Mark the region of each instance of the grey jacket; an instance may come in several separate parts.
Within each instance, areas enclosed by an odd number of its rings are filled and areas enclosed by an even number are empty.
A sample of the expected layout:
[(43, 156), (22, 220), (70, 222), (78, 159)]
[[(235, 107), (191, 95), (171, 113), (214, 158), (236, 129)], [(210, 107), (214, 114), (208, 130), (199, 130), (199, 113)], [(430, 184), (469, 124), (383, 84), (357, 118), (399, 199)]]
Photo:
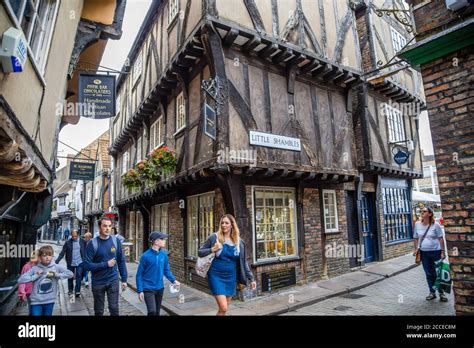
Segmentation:
[[(238, 265), (237, 274), (237, 282), (240, 284), (247, 285), (247, 281), (254, 281), (254, 277), (252, 273), (246, 260), (246, 245), (244, 241), (240, 238), (240, 257)], [(217, 235), (213, 232), (207, 239), (198, 252), (198, 257), (204, 257), (208, 255), (212, 252), (211, 248), (213, 247), (217, 240)]]
[[(47, 267), (38, 262), (38, 265), (34, 266), (27, 272), (20, 276), (17, 283), (26, 283), (33, 282), (32, 292), (30, 296), (31, 304), (34, 305), (54, 303), (55, 302), (58, 290), (58, 279), (71, 278), (75, 275), (64, 266), (56, 264), (52, 261)], [(48, 278), (47, 274), (51, 271), (55, 273), (52, 278)], [(39, 275), (35, 273), (40, 269), (43, 273)]]

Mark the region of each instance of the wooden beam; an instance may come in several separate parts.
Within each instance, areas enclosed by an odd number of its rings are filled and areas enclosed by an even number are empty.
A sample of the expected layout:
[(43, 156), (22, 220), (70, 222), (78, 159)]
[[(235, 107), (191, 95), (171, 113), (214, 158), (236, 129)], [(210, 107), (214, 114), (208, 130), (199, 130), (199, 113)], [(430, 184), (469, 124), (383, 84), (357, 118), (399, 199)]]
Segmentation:
[(254, 0), (244, 0), (245, 5), (256, 30), (260, 33), (265, 32), (265, 29), (262, 18), (259, 12)]
[(308, 63), (300, 68), (300, 72), (303, 74), (309, 73), (310, 72), (322, 64), (319, 63), (321, 62), (316, 59), (311, 62)]
[(223, 45), (229, 47), (230, 47), (238, 36), (239, 35), (239, 31), (233, 28), (231, 28), (227, 33), (224, 38), (223, 41)]
[(270, 56), (278, 50), (278, 45), (275, 43), (270, 43), (270, 44), (265, 47), (265, 48), (258, 52), (258, 56), (263, 59), (270, 57)]
[(247, 53), (253, 50), (261, 44), (261, 38), (258, 36), (254, 36), (254, 37), (248, 40), (241, 48), (242, 52)]
[(284, 47), (279, 53), (274, 55), (272, 58), (273, 63), (278, 64), (284, 61), (293, 55), (293, 51), (291, 49)]

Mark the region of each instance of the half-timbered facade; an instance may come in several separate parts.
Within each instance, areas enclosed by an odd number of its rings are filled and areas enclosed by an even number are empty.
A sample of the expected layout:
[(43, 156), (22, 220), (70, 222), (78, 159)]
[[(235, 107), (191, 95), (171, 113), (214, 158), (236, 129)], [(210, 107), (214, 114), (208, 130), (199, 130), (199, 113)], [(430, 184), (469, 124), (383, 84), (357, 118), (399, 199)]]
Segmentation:
[[(370, 165), (379, 159), (365, 158), (366, 153), (359, 154), (372, 138), (358, 136), (355, 121), (360, 123), (360, 100), (368, 96), (369, 87), (362, 77), (364, 66), (354, 8), (349, 2), (326, 0), (313, 1), (193, 0), (171, 0), (153, 2), (124, 67), (128, 73), (120, 76), (118, 84), (118, 114), (111, 122), (111, 154), (113, 158), (113, 204), (119, 211), (120, 231), (135, 244), (135, 258), (139, 257), (147, 245), (146, 241), (150, 230), (161, 230), (170, 234), (168, 246), (172, 271), (182, 280), (206, 288), (206, 281), (195, 274), (194, 269), (198, 248), (209, 234), (217, 230), (220, 217), (226, 212), (236, 216), (242, 236), (248, 246), (248, 261), (257, 277), (259, 292), (272, 291), (270, 279), (281, 281), (283, 285), (320, 279), (346, 273), (365, 256), (338, 254), (329, 249), (363, 243), (362, 237), (352, 240), (359, 232), (357, 214), (361, 191), (360, 172), (377, 173)], [(122, 183), (123, 174), (161, 145), (167, 145), (178, 156), (176, 171), (155, 184), (128, 190)]]

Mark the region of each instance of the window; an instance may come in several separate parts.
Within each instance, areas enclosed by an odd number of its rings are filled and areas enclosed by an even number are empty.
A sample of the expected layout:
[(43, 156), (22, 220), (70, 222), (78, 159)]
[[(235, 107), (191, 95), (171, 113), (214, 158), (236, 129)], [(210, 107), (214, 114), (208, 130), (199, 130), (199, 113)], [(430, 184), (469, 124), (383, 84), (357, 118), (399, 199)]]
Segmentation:
[(176, 17), (179, 12), (179, 0), (170, 0), (169, 3), (169, 10), (168, 25), (170, 26)]
[(401, 50), (406, 44), (406, 38), (396, 30), (395, 29), (391, 27), (391, 32), (392, 42), (393, 48), (395, 53)]
[(404, 125), (402, 117), (402, 113), (397, 109), (385, 103), (385, 108), (384, 108), (387, 119), (389, 134), (389, 141), (393, 143), (394, 142), (398, 142), (406, 140), (405, 137), (405, 132)]
[(336, 191), (332, 190), (323, 190), (323, 204), (324, 216), (325, 232), (339, 232), (338, 223), (337, 205), (336, 196)]
[(182, 92), (177, 96), (176, 101), (176, 132), (178, 132), (186, 126), (185, 119), (186, 115), (185, 114), (185, 103), (183, 94)]
[(165, 136), (164, 120), (162, 116), (160, 116), (156, 122), (152, 124), (151, 129), (150, 127), (151, 150), (152, 150), (164, 144), (164, 134)]
[(66, 196), (61, 196), (63, 197), (59, 197), (59, 206), (65, 206)]
[(100, 189), (98, 181), (95, 185), (95, 200), (98, 200), (99, 198)]
[(136, 158), (137, 164), (140, 160), (144, 159), (142, 157), (143, 137), (140, 136), (137, 141), (137, 153)]
[(257, 262), (274, 258), (291, 256), (296, 255), (297, 251), (295, 208), (295, 202), (294, 191), (291, 189), (278, 189), (256, 188), (254, 191), (254, 212), (255, 226), (256, 258)]
[(6, 3), (12, 11), (17, 22), (17, 26), (22, 29), (29, 46), (32, 57), (36, 63), (41, 73), (43, 74), (47, 58), (52, 35), (53, 28), (58, 6), (58, 0), (7, 0)]
[(209, 235), (214, 232), (214, 193), (204, 194), (187, 198), (187, 221), (188, 229), (187, 233), (188, 241), (188, 256), (193, 257), (197, 257), (198, 253), (198, 249), (204, 242)]
[(129, 155), (129, 151), (128, 150), (124, 152), (122, 158), (122, 175), (126, 173), (128, 168)]
[(383, 199), (384, 217), (385, 223), (384, 227), (385, 241), (386, 243), (404, 240), (411, 239), (411, 223), (412, 223), (408, 188), (392, 187), (383, 187)]
[(152, 207), (152, 229), (155, 231), (159, 231), (164, 233), (168, 233), (169, 229), (168, 228), (168, 204), (162, 204), (160, 205), (156, 205)]
[(132, 75), (133, 79), (132, 85), (134, 86), (136, 84), (140, 77), (142, 72), (142, 56), (143, 55), (139, 54), (134, 64), (133, 69)]

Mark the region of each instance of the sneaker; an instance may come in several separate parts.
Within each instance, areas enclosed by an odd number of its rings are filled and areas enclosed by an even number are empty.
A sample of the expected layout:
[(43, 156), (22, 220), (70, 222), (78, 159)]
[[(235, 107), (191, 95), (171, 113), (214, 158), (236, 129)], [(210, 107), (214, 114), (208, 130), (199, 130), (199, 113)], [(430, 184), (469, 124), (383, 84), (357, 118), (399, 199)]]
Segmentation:
[(440, 293), (439, 295), (441, 303), (442, 302), (448, 302), (448, 299), (444, 293)]
[(76, 298), (80, 297), (81, 293), (76, 293), (75, 296)]
[(85, 287), (87, 288), (89, 286), (89, 282), (85, 282)]
[(427, 301), (432, 300), (436, 298), (436, 294), (433, 292), (434, 293), (430, 293), (426, 298)]

